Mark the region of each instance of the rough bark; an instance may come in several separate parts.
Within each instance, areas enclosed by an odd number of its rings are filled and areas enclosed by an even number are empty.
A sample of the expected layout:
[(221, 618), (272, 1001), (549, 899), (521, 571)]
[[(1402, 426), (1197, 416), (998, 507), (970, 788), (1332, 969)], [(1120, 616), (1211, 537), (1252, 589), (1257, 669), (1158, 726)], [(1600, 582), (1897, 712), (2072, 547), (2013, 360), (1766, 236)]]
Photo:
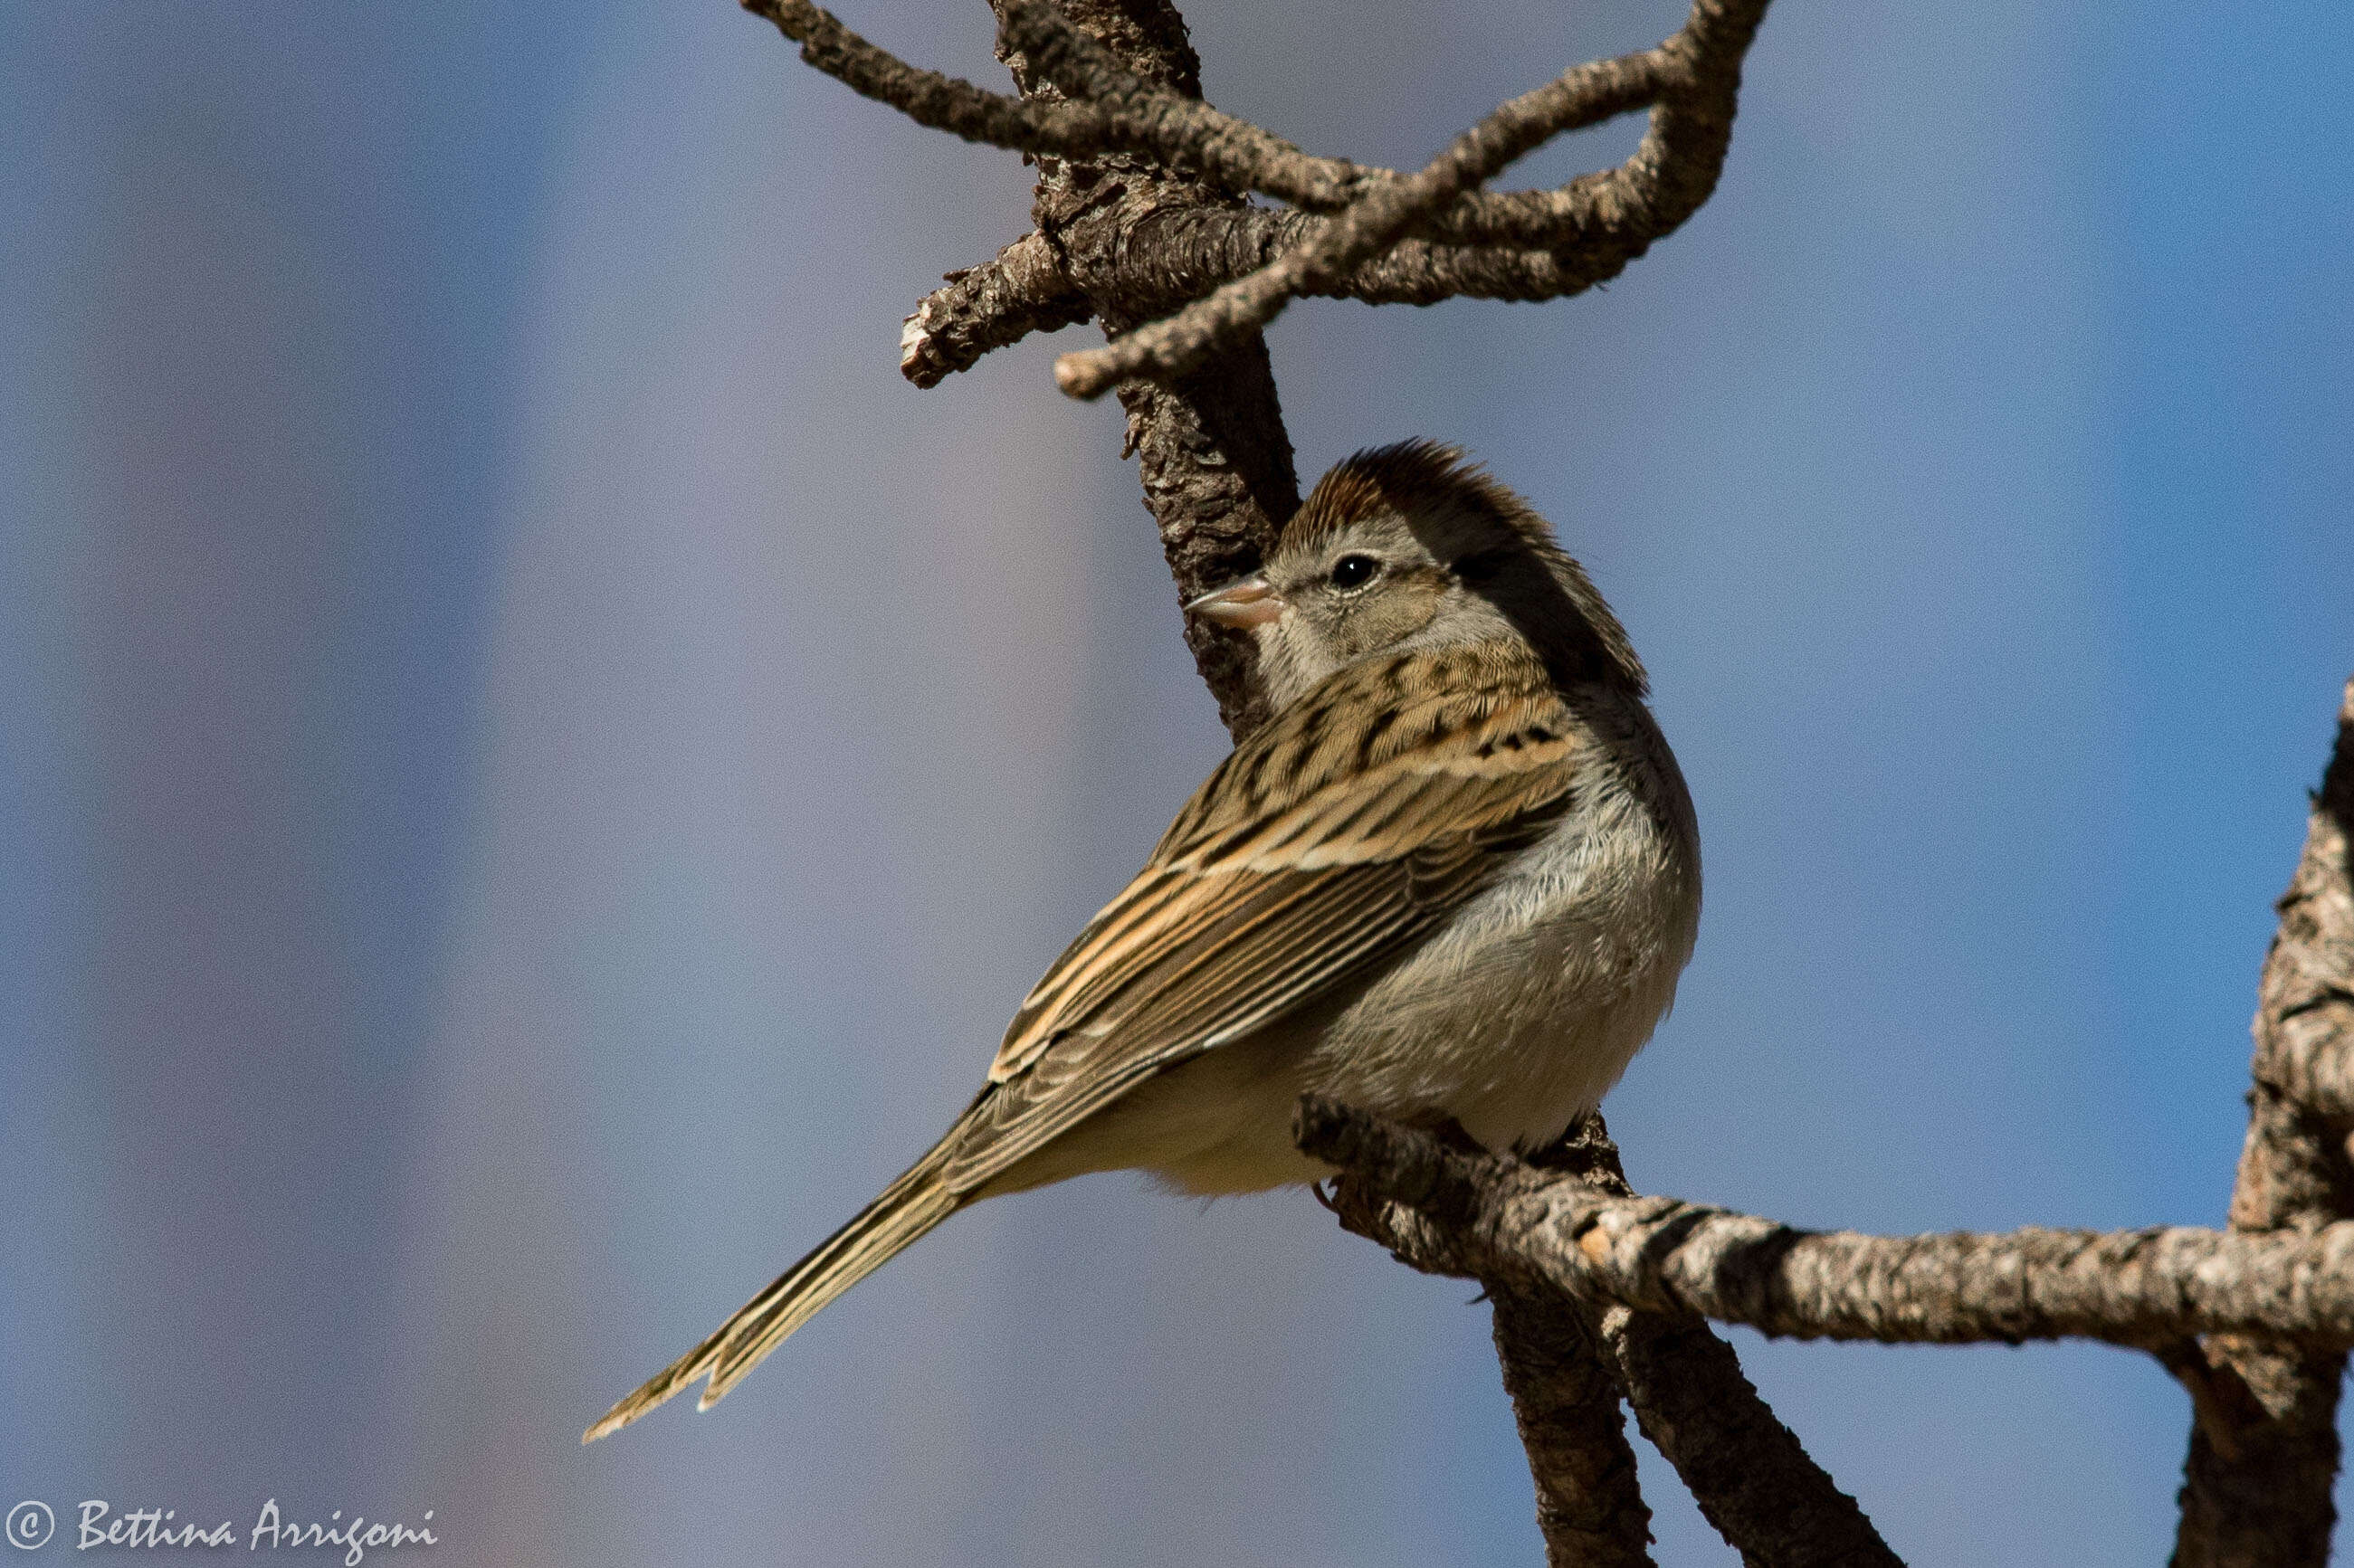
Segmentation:
[(1602, 1315), (1602, 1343), (1644, 1433), (1675, 1467), (1704, 1516), (1753, 1568), (1901, 1568), (1901, 1561), (1886, 1544), (1853, 1497), (1840, 1490), (1750, 1384), (1732, 1347), (1702, 1322), (1614, 1307)]
[[(1121, 385), (1119, 396), (1129, 418), (1125, 448), (1138, 456), (1145, 496), (1182, 600), (1257, 567), (1278, 525), (1299, 504), (1297, 476), (1265, 345), (1254, 337), (1171, 381)], [(1140, 321), (1137, 302), (1122, 287), (1123, 258), (1140, 230), (1162, 215), (1241, 207), (1239, 195), (1116, 155), (1093, 164), (1042, 156), (1034, 207), (1035, 229), (1108, 336), (1130, 330)], [(1200, 67), (1177, 9), (1161, 0), (1073, 0), (1067, 17), (1131, 75), (1188, 100), (1200, 96)], [(1224, 721), (1238, 740), (1266, 716), (1246, 639), (1189, 617), (1184, 633)], [(1023, 53), (1000, 46), (1025, 100), (1054, 99), (1062, 90)]]
[(1617, 1382), (1604, 1363), (1589, 1314), (1564, 1310), (1542, 1296), (1506, 1287), (1490, 1291), (1493, 1335), (1503, 1379), (1535, 1485), (1538, 1520), (1552, 1568), (1626, 1568), (1650, 1564), (1650, 1510), (1641, 1497), (1634, 1454), (1626, 1435)]
[(1070, 281), (1054, 247), (1034, 232), (1008, 246), (991, 262), (947, 275), (947, 287), (927, 297), (904, 323), (901, 340), (901, 373), (918, 387), (932, 387), (950, 374), (967, 369), (993, 349), (1009, 345), (1034, 332), (1053, 330), (1088, 320), (1092, 306)]
[[(2251, 1117), (2230, 1213), (2232, 1229), (2253, 1241), (2307, 1245), (2354, 1229), (2354, 1173), (2348, 1158), (2349, 1061), (2354, 1059), (2354, 878), (2348, 851), (2354, 839), (2354, 682), (2349, 682), (2340, 711), (2336, 746), (2313, 804), (2301, 860), (2278, 906), (2281, 922), (2263, 969), (2255, 1020)], [(2326, 1563), (2335, 1521), (2332, 1492), (2340, 1457), (2336, 1415), (2347, 1360), (2344, 1340), (2318, 1346), (2225, 1332), (2175, 1348), (2164, 1360), (2192, 1393), (2194, 1414), (2174, 1563), (2180, 1568), (2288, 1567)]]
[(1817, 1465), (1742, 1373), (1736, 1353), (1697, 1316), (1682, 1310), (1636, 1311), (1597, 1294), (1567, 1292), (1543, 1271), (1494, 1262), (1475, 1240), (1482, 1201), (1502, 1186), (1573, 1191), (1601, 1205), (1638, 1202), (1600, 1115), (1589, 1114), (1527, 1162), (1495, 1159), (1467, 1138), (1400, 1129), (1328, 1101), (1305, 1100), (1296, 1127), (1302, 1148), (1344, 1169), (1327, 1202), (1345, 1227), (1378, 1242), (1416, 1269), (1479, 1279), (1495, 1304), (1497, 1340), (1539, 1491), (1539, 1513), (1555, 1562), (1581, 1562), (1582, 1539), (1550, 1518), (1556, 1491), (1595, 1515), (1604, 1511), (1591, 1478), (1605, 1452), (1597, 1437), (1573, 1447), (1568, 1439), (1587, 1431), (1582, 1408), (1557, 1413), (1523, 1397), (1514, 1380), (1558, 1361), (1575, 1377), (1578, 1355), (1600, 1352), (1602, 1370), (1635, 1412), (1644, 1433), (1678, 1470), (1707, 1520), (1755, 1568), (1891, 1568), (1900, 1563), (1858, 1505)]
[[(1034, 0), (999, 0), (1001, 53), (1014, 66), (1023, 96), (1013, 99), (896, 60), (806, 0), (745, 0), (801, 45), (808, 63), (927, 125), (1077, 170), (1122, 169), (1158, 177), (1180, 194), (1168, 209), (1226, 208), (1234, 231), (1124, 228), (1116, 288), (1108, 273), (1080, 293), (1097, 304), (1111, 293), (1134, 319), (1105, 349), (1064, 355), (1056, 375), (1066, 390), (1087, 397), (1140, 374), (1168, 383), (1248, 342), (1290, 299), (1317, 293), (1426, 303), (1458, 293), (1519, 300), (1563, 297), (1610, 277), (1691, 216), (1712, 190), (1728, 147), (1743, 60), (1767, 0), (1696, 0), (1684, 26), (1657, 48), (1583, 66), (1498, 108), (1415, 175), (1313, 155), (1200, 101), (1197, 67), (1172, 7), (1080, 5), (1066, 14)], [(1042, 309), (1045, 295), (982, 272), (959, 275), (911, 316), (902, 365), (927, 385), (1028, 332), (1068, 323), (1070, 294)], [(1557, 190), (1485, 193), (1484, 181), (1553, 136), (1648, 106), (1652, 124), (1637, 154), (1618, 168), (1581, 176)], [(1296, 204), (1292, 223), (1240, 204), (1254, 190)], [(935, 318), (944, 325), (937, 351), (928, 342)], [(1164, 233), (1188, 249), (1163, 255)]]
[(1656, 100), (1670, 55), (1664, 48), (1643, 55), (1588, 64), (1504, 106), (1464, 133), (1425, 169), (1405, 179), (1380, 181), (1304, 242), (1163, 320), (1125, 334), (1105, 350), (1066, 355), (1057, 364), (1057, 383), (1076, 396), (1093, 397), (1116, 381), (1140, 375), (1172, 375), (1257, 334), (1293, 298), (1346, 276), (1423, 221), (1560, 131), (1596, 122)]
[(1743, 1324), (1774, 1338), (1946, 1344), (2087, 1339), (2153, 1351), (2189, 1333), (2254, 1335), (2324, 1350), (2354, 1344), (2354, 1222), (2258, 1232), (2168, 1226), (2111, 1233), (2037, 1229), (1893, 1236), (1805, 1231), (1763, 1218), (1664, 1197), (1613, 1198), (1522, 1162), (1462, 1150), (1337, 1103), (1310, 1097), (1298, 1124), (1301, 1149), (1339, 1167), (1384, 1206), (1379, 1222), (1394, 1248), (1426, 1270), (1544, 1287), (1588, 1303)]
[[(1096, 318), (1110, 335), (1134, 329), (1161, 303), (1124, 283), (1128, 253), (1149, 243), (1152, 224), (1193, 212), (1242, 210), (1240, 194), (1132, 155), (1094, 131), (1098, 107), (1070, 102), (1064, 85), (1012, 42), (1016, 5), (999, 4), (1000, 50), (1022, 93), (1016, 100), (910, 66), (870, 44), (807, 0), (743, 0), (800, 45), (808, 63), (926, 124), (1034, 154), (1039, 168), (1032, 234), (922, 302), (901, 334), (902, 371), (927, 386), (1032, 331)], [(1257, 566), (1277, 527), (1299, 504), (1296, 471), (1265, 346), (1254, 338), (1165, 381), (1119, 387), (1128, 418), (1125, 449), (1139, 458), (1145, 495), (1182, 602)], [(1198, 101), (1199, 65), (1179, 11), (1164, 0), (1071, 0), (1055, 26), (1076, 29), (1149, 98)], [(1183, 633), (1228, 729), (1239, 738), (1264, 718), (1246, 639), (1189, 617)]]
[[(1538, 1519), (1552, 1568), (1590, 1564), (1649, 1564), (1650, 1511), (1641, 1497), (1633, 1451), (1626, 1436), (1618, 1378), (1605, 1360), (1600, 1317), (1585, 1306), (1506, 1282), (1487, 1285), (1500, 1363), (1536, 1490)], [(1629, 1194), (1617, 1150), (1598, 1114), (1583, 1118), (1533, 1160), (1601, 1193)], [(1353, 1205), (1337, 1198), (1331, 1206), (1351, 1228)]]

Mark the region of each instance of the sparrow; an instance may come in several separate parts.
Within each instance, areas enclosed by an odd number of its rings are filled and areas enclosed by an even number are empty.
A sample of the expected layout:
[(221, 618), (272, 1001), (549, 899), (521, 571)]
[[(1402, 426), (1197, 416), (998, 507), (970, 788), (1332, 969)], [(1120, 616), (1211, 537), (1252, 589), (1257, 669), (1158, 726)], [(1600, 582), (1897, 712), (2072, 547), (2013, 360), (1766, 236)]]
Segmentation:
[(1328, 471), (1277, 536), (1263, 568), (1193, 600), (1187, 611), (1252, 637), (1271, 716), (1244, 739), (1182, 808), (1139, 874), (1080, 933), (1020, 1005), (980, 1092), (940, 1140), (867, 1207), (586, 1432), (584, 1443), (620, 1428), (700, 1378), (706, 1410), (823, 1306), (967, 1204), (1094, 1171), (1140, 1168), (1182, 1194), (1222, 1195), (1315, 1181), (1332, 1172), (1292, 1145), (1292, 1110), (1311, 1091), (1411, 1125), (1456, 1124), (1492, 1151), (1526, 1151), (1551, 1142), (1613, 1086), (1670, 1006), (1696, 936), (1702, 890), (1697, 821), (1679, 766), (1647, 706), (1648, 677), (1617, 619), (1533, 508), (1451, 447), (1418, 440), (1360, 452)]

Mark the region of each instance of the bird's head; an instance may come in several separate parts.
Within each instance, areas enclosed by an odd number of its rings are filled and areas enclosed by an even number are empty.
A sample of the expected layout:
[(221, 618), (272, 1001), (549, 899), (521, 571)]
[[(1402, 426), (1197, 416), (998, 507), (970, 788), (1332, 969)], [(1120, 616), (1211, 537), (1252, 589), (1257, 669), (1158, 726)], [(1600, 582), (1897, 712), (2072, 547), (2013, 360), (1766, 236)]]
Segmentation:
[(1646, 675), (1620, 624), (1576, 562), (1558, 547), (1546, 523), (1520, 497), (1468, 461), (1459, 449), (1418, 440), (1360, 452), (1329, 470), (1279, 534), (1264, 568), (1196, 599), (1187, 609), (1221, 624), (1251, 631), (1257, 643), (1262, 681), (1275, 707), (1284, 707), (1339, 669), (1371, 656), (1514, 638), (1530, 645), (1562, 687), (1600, 682), (1644, 693)]

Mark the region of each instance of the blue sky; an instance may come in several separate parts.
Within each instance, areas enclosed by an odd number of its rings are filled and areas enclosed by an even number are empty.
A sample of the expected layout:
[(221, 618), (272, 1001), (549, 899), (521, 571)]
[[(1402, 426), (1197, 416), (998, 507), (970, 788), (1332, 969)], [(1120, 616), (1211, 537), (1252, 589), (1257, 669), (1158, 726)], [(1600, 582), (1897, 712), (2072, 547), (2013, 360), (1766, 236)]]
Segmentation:
[[(1016, 160), (914, 130), (812, 73), (733, 7), (142, 4), (0, 14), (0, 1488), (247, 1520), (260, 1505), (437, 1520), (443, 1563), (1534, 1562), (1527, 1481), (1470, 1287), (1409, 1276), (1295, 1194), (1194, 1208), (1103, 1177), (967, 1214), (832, 1310), (711, 1415), (673, 1412), (584, 1452), (578, 1428), (864, 1200), (963, 1103), (1015, 1001), (1221, 753), (1109, 407), (1059, 398), (1041, 339), (924, 394), (896, 376), (897, 321), (930, 285), (1022, 231), (1028, 191)], [(1295, 307), (1270, 336), (1301, 471), (1411, 433), (1464, 441), (1552, 517), (1631, 627), (1702, 815), (1709, 908), (1678, 1010), (1607, 1106), (1638, 1184), (1820, 1224), (1880, 1229), (2220, 1220), (2239, 1139), (2253, 984), (2354, 648), (2353, 132), (2333, 107), (2354, 60), (2354, 17), (2332, 5), (1914, 8), (1783, 0), (1754, 51), (1734, 149), (1716, 200), (1606, 291), (1547, 306)], [(1914, 1563), (2147, 1562), (2164, 1552), (2188, 1412), (2154, 1366), (2114, 1351), (1771, 1347), (1737, 1335), (1758, 1383)], [(1191, 7), (1211, 98), (1313, 148), (1405, 164), (1546, 73), (1666, 33), (1672, 4)], [(843, 19), (915, 58), (996, 82), (984, 13), (875, 0)], [(1655, 1467), (1663, 1560), (1734, 1561)], [(1541, 153), (1544, 180), (1623, 155), (1620, 126)]]

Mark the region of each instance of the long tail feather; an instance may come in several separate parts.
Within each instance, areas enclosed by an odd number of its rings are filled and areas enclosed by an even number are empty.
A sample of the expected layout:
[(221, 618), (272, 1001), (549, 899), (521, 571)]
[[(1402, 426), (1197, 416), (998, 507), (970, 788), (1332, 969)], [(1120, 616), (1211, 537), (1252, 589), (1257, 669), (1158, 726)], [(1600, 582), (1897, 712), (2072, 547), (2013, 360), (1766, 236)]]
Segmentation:
[(741, 1308), (705, 1340), (612, 1407), (583, 1435), (584, 1445), (616, 1431), (662, 1404), (700, 1377), (709, 1379), (697, 1408), (708, 1409), (767, 1355), (820, 1309), (938, 1224), (968, 1201), (940, 1180), (950, 1137), (859, 1213)]

